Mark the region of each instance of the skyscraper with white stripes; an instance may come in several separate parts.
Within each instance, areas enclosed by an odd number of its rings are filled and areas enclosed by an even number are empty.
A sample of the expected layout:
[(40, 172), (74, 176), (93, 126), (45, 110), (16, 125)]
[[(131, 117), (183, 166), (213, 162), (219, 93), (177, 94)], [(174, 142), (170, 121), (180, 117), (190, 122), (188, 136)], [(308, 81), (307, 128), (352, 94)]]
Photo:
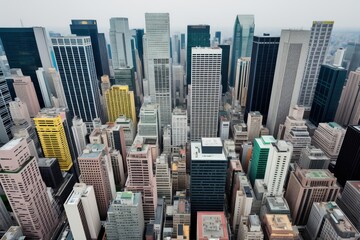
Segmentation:
[(170, 51), (170, 22), (168, 13), (145, 13), (146, 37), (144, 44), (145, 60), (144, 58), (145, 72), (145, 77), (149, 85), (149, 93), (152, 103), (157, 103), (160, 107), (160, 127), (162, 127), (171, 124), (171, 115), (172, 111), (171, 106), (171, 74)]
[(81, 117), (88, 127), (92, 126), (92, 120), (95, 118), (99, 118), (103, 119), (103, 115), (100, 100), (100, 93), (99, 91), (95, 65), (90, 37), (84, 37), (69, 36), (65, 37), (56, 37), (51, 39), (53, 46), (65, 94), (68, 107), (74, 116)]
[(218, 128), (218, 116), (221, 85), (221, 66), (222, 48), (192, 48), (192, 53), (191, 82), (192, 86), (191, 97), (191, 112), (190, 116), (191, 132), (190, 137), (192, 141), (200, 140), (203, 137), (216, 137)]

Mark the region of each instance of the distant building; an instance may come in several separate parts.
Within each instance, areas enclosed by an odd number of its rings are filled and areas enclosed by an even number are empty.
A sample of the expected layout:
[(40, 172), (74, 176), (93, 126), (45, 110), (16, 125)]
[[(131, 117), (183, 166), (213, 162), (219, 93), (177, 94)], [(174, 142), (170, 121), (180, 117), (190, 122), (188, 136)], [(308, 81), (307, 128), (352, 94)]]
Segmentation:
[(168, 162), (168, 158), (166, 154), (163, 154), (157, 158), (156, 161), (156, 172), (155, 177), (156, 175), (156, 181), (157, 189), (158, 199), (165, 198), (166, 204), (170, 205), (172, 202), (172, 180)]
[(196, 239), (199, 240), (205, 240), (209, 239), (214, 238), (221, 240), (230, 240), (229, 236), (227, 222), (224, 212), (204, 212), (201, 211), (197, 212), (197, 230)]
[(248, 57), (242, 57), (237, 60), (236, 71), (236, 76), (234, 86), (233, 106), (235, 103), (235, 101), (238, 101), (241, 107), (245, 107), (246, 105), (247, 97), (249, 86), (250, 66), (250, 60), (252, 60)]
[(16, 93), (16, 96), (27, 105), (27, 108), (29, 112), (30, 117), (35, 117), (36, 115), (40, 110), (40, 106), (37, 95), (35, 90), (34, 85), (29, 76), (14, 76), (13, 81), (14, 79), (14, 81), (13, 85)]
[(180, 150), (178, 154), (172, 154), (171, 169), (173, 190), (178, 191), (182, 191), (187, 189), (187, 179), (186, 170), (187, 166), (186, 159), (186, 155), (185, 148)]
[(230, 45), (220, 45), (219, 43), (218, 47), (222, 49), (221, 71), (221, 81), (222, 91), (222, 95), (225, 95), (226, 92), (228, 92), (229, 83), (228, 78), (228, 74), (230, 62)]
[(179, 108), (175, 108), (173, 111), (172, 116), (172, 122), (171, 126), (172, 134), (172, 145), (175, 146), (185, 146), (185, 145), (187, 141), (187, 122), (188, 120), (187, 111), (183, 109)]
[[(0, 68), (0, 98), (2, 99), (0, 105), (0, 110), (2, 113), (0, 117), (0, 142), (2, 143), (6, 143), (10, 140), (12, 136), (11, 131), (12, 122), (11, 118), (13, 114), (11, 114), (11, 103), (13, 103), (10, 94), (5, 78)], [(17, 116), (21, 117), (23, 117), (19, 114), (24, 113), (24, 119), (28, 121), (30, 121), (30, 117), (28, 112), (26, 108), (26, 104), (22, 102), (23, 108), (23, 112), (19, 112)]]
[(255, 138), (259, 138), (260, 134), (260, 130), (262, 126), (262, 121), (263, 117), (260, 112), (256, 111), (254, 112), (249, 112), (248, 115), (247, 122), (248, 136), (248, 140), (250, 141), (254, 141)]

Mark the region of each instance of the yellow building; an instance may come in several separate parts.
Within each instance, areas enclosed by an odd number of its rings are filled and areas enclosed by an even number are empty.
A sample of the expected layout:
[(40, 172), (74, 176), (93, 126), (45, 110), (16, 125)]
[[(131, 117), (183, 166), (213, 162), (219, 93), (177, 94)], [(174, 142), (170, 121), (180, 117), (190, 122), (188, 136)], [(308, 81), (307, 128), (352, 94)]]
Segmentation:
[(129, 91), (129, 87), (126, 85), (114, 85), (108, 90), (107, 90), (105, 94), (107, 109), (108, 118), (110, 122), (114, 122), (119, 116), (120, 115), (124, 115), (129, 118), (131, 118), (135, 126), (137, 123), (135, 107), (134, 95), (133, 91)]
[(63, 120), (60, 114), (55, 115), (45, 114), (40, 112), (33, 120), (34, 120), (37, 132), (40, 139), (41, 144), (45, 157), (50, 158), (57, 158), (62, 171), (69, 171), (73, 165), (69, 148), (65, 133), (63, 124)]

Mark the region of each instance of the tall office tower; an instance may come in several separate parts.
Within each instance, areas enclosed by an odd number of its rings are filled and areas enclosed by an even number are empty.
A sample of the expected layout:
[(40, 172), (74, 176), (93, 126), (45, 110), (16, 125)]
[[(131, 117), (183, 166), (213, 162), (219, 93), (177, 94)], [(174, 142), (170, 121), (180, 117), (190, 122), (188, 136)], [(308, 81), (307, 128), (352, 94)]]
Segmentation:
[(157, 200), (157, 194), (156, 179), (153, 174), (151, 150), (149, 145), (139, 142), (135, 141), (127, 155), (128, 176), (126, 184), (126, 191), (140, 192), (142, 196), (143, 202), (144, 221), (147, 223), (155, 217), (155, 211)]
[(291, 211), (294, 226), (295, 225), (305, 225), (307, 221), (313, 202), (335, 201), (339, 193), (340, 188), (336, 183), (336, 179), (328, 170), (320, 169), (304, 169), (296, 168), (295, 171), (291, 172), (285, 196)]
[(77, 117), (74, 117), (72, 121), (72, 127), (71, 127), (74, 138), (75, 144), (77, 150), (78, 156), (80, 156), (85, 148), (86, 148), (87, 143), (86, 141), (86, 137), (87, 133), (86, 126), (82, 119)]
[(275, 70), (271, 96), (270, 100), (268, 116), (266, 125), (270, 132), (270, 134), (276, 134), (278, 131), (279, 124), (284, 122), (291, 106), (297, 104), (302, 80), (308, 52), (308, 47), (310, 36), (310, 31), (304, 30), (282, 30), (280, 40), (278, 53)]
[(126, 85), (113, 85), (105, 94), (106, 98), (106, 102), (108, 113), (108, 118), (110, 122), (114, 122), (119, 116), (120, 115), (124, 115), (132, 120), (132, 121), (135, 125), (137, 122), (135, 107), (134, 91), (129, 91), (129, 87)]
[(26, 76), (16, 76), (18, 77), (14, 77), (14, 82), (13, 84), (16, 94), (17, 97), (26, 104), (30, 115), (30, 117), (35, 117), (38, 112), (40, 111), (40, 107), (39, 103), (34, 86), (33, 82), (32, 82), (30, 77)]
[(259, 138), (260, 132), (260, 130), (262, 126), (262, 121), (263, 117), (260, 112), (256, 111), (254, 112), (249, 112), (247, 119), (248, 138), (249, 141), (254, 141), (255, 138)]
[(171, 169), (173, 189), (175, 191), (182, 191), (187, 189), (187, 180), (186, 169), (187, 165), (186, 158), (186, 152), (185, 148), (179, 150), (179, 153), (175, 154), (176, 153), (172, 154)]
[(299, 160), (302, 149), (306, 148), (306, 147), (311, 145), (311, 140), (312, 140), (307, 129), (307, 126), (296, 126), (291, 129), (288, 135), (284, 140), (290, 143), (293, 147), (293, 149), (291, 159), (291, 163), (295, 162)]
[(288, 216), (284, 214), (266, 214), (263, 220), (265, 240), (266, 239), (270, 239), (268, 240), (277, 239), (283, 239), (294, 240), (299, 239), (299, 232), (294, 229), (291, 222), (290, 221)]
[(157, 195), (158, 199), (165, 198), (165, 200), (166, 204), (171, 205), (172, 201), (172, 180), (168, 162), (168, 158), (166, 154), (163, 154), (157, 158), (155, 166), (156, 166), (156, 172), (155, 177), (156, 175)]
[(159, 125), (162, 127), (171, 124), (171, 114), (172, 110), (171, 105), (171, 73), (170, 50), (170, 22), (168, 13), (145, 13), (146, 33), (146, 42), (144, 46), (146, 50), (146, 61), (143, 62), (147, 65), (147, 73), (146, 78), (149, 82), (150, 96), (153, 103), (159, 104), (159, 110), (160, 114)]
[(118, 125), (123, 129), (126, 148), (130, 148), (134, 140), (136, 133), (136, 128), (133, 123), (132, 120), (123, 115), (120, 115), (115, 121), (115, 125)]
[(105, 220), (110, 201), (114, 198), (115, 192), (115, 185), (111, 183), (111, 180), (114, 181), (113, 171), (111, 165), (111, 160), (108, 151), (107, 147), (103, 144), (89, 144), (83, 151), (83, 153), (78, 159), (81, 175), (81, 181), (86, 184), (94, 186), (95, 195), (100, 217), (101, 220)]
[(190, 137), (192, 141), (199, 140), (203, 137), (216, 137), (218, 129), (218, 116), (220, 96), (221, 63), (222, 54), (222, 50), (218, 48), (193, 48), (191, 57), (192, 61), (191, 74), (191, 99), (190, 130), (191, 132)]
[(276, 142), (276, 140), (271, 136), (261, 136), (260, 138), (256, 138), (254, 141), (254, 145), (252, 153), (252, 158), (250, 166), (250, 170), (248, 174), (250, 182), (254, 187), (255, 179), (264, 179), (266, 168), (267, 163), (271, 146), (273, 145), (271, 144)]
[(283, 196), (284, 189), (284, 185), (292, 153), (293, 149), (292, 144), (282, 140), (276, 142), (271, 144), (264, 178), (264, 182), (267, 187), (267, 196)]
[(359, 124), (360, 120), (360, 68), (354, 72), (350, 72), (348, 79), (346, 82), (346, 86), (343, 88), (342, 92), (337, 109), (335, 117), (335, 122), (336, 122), (343, 126)]
[(154, 136), (159, 138), (157, 139), (160, 139), (159, 118), (159, 109), (158, 105), (154, 104), (143, 104), (140, 110), (139, 118), (140, 118), (138, 126), (138, 132), (139, 136)]
[(243, 121), (242, 123), (236, 124), (232, 126), (232, 136), (234, 140), (235, 144), (235, 148), (236, 152), (240, 153), (242, 144), (246, 142), (248, 142), (248, 131), (247, 126)]
[[(317, 126), (320, 122), (329, 122), (334, 120), (339, 101), (341, 96), (341, 92), (343, 88), (345, 82), (346, 74), (346, 70), (341, 67), (336, 67), (328, 65), (322, 65), (320, 71), (317, 81), (316, 89), (313, 95), (313, 99), (309, 119), (313, 124)], [(350, 108), (353, 106), (349, 106)]]
[(39, 67), (43, 67), (45, 69), (53, 67), (55, 63), (52, 59), (50, 51), (51, 47), (49, 42), (45, 28), (41, 27), (25, 28), (0, 28), (0, 37), (10, 68), (17, 68), (21, 69), (25, 76), (30, 76), (33, 82), (37, 97), (41, 108), (45, 106), (42, 97), (40, 86), (35, 72)]
[(41, 144), (45, 157), (50, 158), (54, 157), (58, 160), (62, 171), (70, 171), (73, 165), (72, 158), (69, 147), (70, 147), (68, 141), (65, 131), (63, 123), (65, 120), (65, 116), (62, 116), (60, 113), (56, 114), (52, 114), (44, 112), (39, 112), (39, 114), (34, 118), (34, 122), (36, 127), (37, 133), (40, 139)]
[(176, 107), (173, 111), (172, 116), (172, 122), (171, 126), (172, 136), (172, 146), (185, 146), (185, 145), (187, 141), (187, 123), (188, 119), (187, 115), (187, 111), (181, 108)]
[(8, 211), (7, 210), (5, 205), (1, 197), (0, 200), (0, 235), (1, 235), (9, 229), (13, 223), (13, 222)]
[(319, 75), (321, 67), (325, 60), (325, 57), (330, 39), (331, 34), (333, 27), (334, 21), (313, 21), (311, 31), (310, 40), (308, 46), (309, 51), (307, 56), (306, 63), (301, 85), (300, 92), (297, 102), (299, 105), (303, 106), (308, 110), (312, 109), (312, 104), (314, 97)]
[[(255, 36), (253, 42), (250, 66), (250, 73), (246, 91), (244, 98), (246, 103), (246, 114), (251, 111), (260, 111), (263, 115), (263, 124), (265, 124), (267, 120), (272, 89), (278, 52), (280, 37), (270, 37), (269, 34), (264, 34), (264, 36)], [(268, 74), (263, 74), (266, 72)]]
[(313, 146), (309, 145), (302, 149), (301, 152), (300, 157), (298, 162), (297, 162), (300, 167), (304, 169), (328, 169), (329, 164), (330, 160), (321, 149), (317, 148)]
[(192, 84), (192, 55), (193, 53), (192, 48), (195, 47), (210, 47), (210, 26), (208, 25), (188, 25), (187, 28), (187, 42), (186, 49), (187, 47), (186, 56), (186, 73), (187, 85)]
[(242, 57), (237, 60), (236, 70), (236, 74), (234, 88), (233, 104), (234, 106), (237, 101), (241, 107), (245, 107), (246, 106), (248, 90), (250, 71), (250, 64), (251, 58), (247, 57)]
[(220, 45), (221, 43), (221, 31), (216, 31), (215, 34), (215, 38), (218, 44)]
[(73, 190), (64, 204), (65, 211), (67, 216), (72, 234), (75, 239), (97, 239), (101, 228), (100, 220), (97, 203), (96, 205), (95, 191), (93, 186), (86, 185), (85, 183), (76, 183), (73, 188)]
[(36, 73), (40, 87), (42, 96), (44, 103), (45, 107), (50, 108), (48, 107), (52, 107), (51, 100), (51, 87), (50, 85), (51, 81), (48, 81), (46, 71), (42, 68), (38, 68), (40, 69), (36, 70)]
[(173, 35), (171, 40), (172, 54), (172, 60), (173, 64), (177, 65), (180, 64), (180, 37), (179, 33), (177, 33)]
[[(351, 55), (347, 57), (349, 57), (347, 66), (348, 74), (348, 76), (351, 71), (355, 71), (360, 65), (360, 43), (356, 42), (358, 43), (350, 42), (352, 43), (348, 43), (349, 51), (349, 55)], [(345, 54), (346, 56), (347, 54), (347, 50)], [(344, 57), (345, 59), (345, 56)]]
[(11, 129), (12, 125), (11, 104), (11, 98), (9, 90), (6, 82), (5, 77), (0, 68), (0, 109), (1, 113), (0, 120), (0, 143), (6, 143), (12, 138)]
[(123, 67), (133, 67), (133, 62), (131, 50), (131, 33), (129, 29), (128, 18), (110, 18), (110, 41), (112, 56), (112, 61), (114, 70)]
[[(190, 184), (191, 204), (191, 210), (192, 214), (196, 214), (196, 212), (205, 210), (218, 211), (223, 210), (225, 187), (227, 171), (227, 160), (223, 151), (223, 146), (220, 138), (202, 138), (200, 142), (191, 142), (191, 180)], [(204, 172), (204, 168), (209, 170)]]
[(108, 218), (105, 224), (107, 239), (112, 240), (116, 240), (120, 238), (138, 240), (143, 240), (144, 225), (145, 226), (144, 222), (143, 203), (142, 205), (141, 193), (125, 192), (118, 192), (116, 198), (112, 202), (110, 206), (107, 214)]
[(24, 120), (30, 124), (32, 124), (32, 123), (26, 103), (17, 98), (14, 99), (16, 100), (9, 102), (9, 110), (12, 118), (14, 122), (20, 122), (23, 120)]
[[(102, 108), (103, 113), (108, 113), (108, 111), (106, 103), (106, 96), (105, 94), (111, 87), (110, 79), (108, 75), (105, 75), (101, 77), (101, 88), (100, 86), (101, 93), (101, 97), (100, 101)], [(108, 122), (109, 120), (107, 114), (104, 114), (104, 122)]]
[(248, 173), (249, 164), (252, 156), (253, 145), (252, 142), (244, 142), (241, 146), (240, 157), (241, 155), (241, 161), (243, 168), (246, 174), (247, 173)]
[(359, 144), (360, 138), (360, 125), (354, 125), (347, 128), (346, 134), (337, 158), (335, 170), (335, 175), (338, 179), (338, 182), (343, 186), (345, 185), (346, 181), (351, 180), (360, 180), (360, 148)]
[(231, 59), (229, 79), (229, 85), (234, 86), (236, 71), (237, 60), (242, 57), (251, 57), (253, 37), (255, 26), (254, 19), (254, 15), (237, 15), (235, 20), (233, 36), (232, 42)]
[(178, 228), (179, 225), (186, 225), (190, 226), (191, 216), (190, 204), (190, 199), (184, 195), (177, 194), (174, 198), (173, 207), (173, 215), (172, 213), (173, 221), (173, 226), (172, 224), (173, 230), (173, 234), (171, 235), (176, 236), (177, 234), (179, 229)]
[[(70, 36), (66, 37), (51, 38), (54, 49), (55, 55), (57, 62), (68, 107), (72, 114), (83, 119), (88, 128), (91, 125), (94, 118), (102, 118), (103, 116), (100, 100), (100, 96), (98, 83), (92, 48), (91, 37), (79, 37)], [(73, 71), (74, 67), (78, 71)]]
[(255, 215), (249, 215), (247, 220), (246, 224), (244, 224), (242, 223), (239, 228), (237, 240), (262, 240), (264, 239), (264, 235), (261, 226), (261, 222), (259, 216)]
[(342, 65), (343, 59), (344, 59), (345, 49), (341, 47), (342, 48), (338, 48), (334, 55), (333, 65), (339, 67), (343, 66)]
[(185, 33), (181, 33), (180, 36), (180, 65), (184, 67), (184, 70), (186, 70), (186, 51), (187, 53), (186, 44), (186, 40)]
[(314, 202), (312, 206), (307, 224), (305, 230), (306, 235), (308, 239), (315, 240), (320, 238), (323, 239), (355, 239), (355, 237), (359, 237), (360, 235), (343, 211), (341, 210), (335, 202)]
[(221, 115), (219, 118), (219, 132), (218, 136), (223, 140), (229, 139), (230, 129), (230, 120), (228, 116), (226, 115)]
[(166, 154), (170, 154), (171, 152), (171, 127), (172, 126), (168, 125), (163, 128), (162, 145), (163, 143), (163, 153)]
[(140, 91), (139, 86), (137, 86), (136, 78), (135, 76), (134, 67), (121, 67), (123, 68), (115, 69), (114, 70), (114, 78), (112, 86), (113, 85), (128, 85), (130, 91), (133, 91), (135, 96), (138, 98), (140, 96), (139, 89)]
[(22, 228), (24, 235), (30, 238), (41, 239), (49, 239), (57, 223), (57, 217), (48, 195), (46, 187), (41, 177), (37, 163), (37, 159), (31, 156), (25, 139), (22, 138), (12, 140), (0, 148), (0, 182), (10, 203), (18, 223)]
[(222, 53), (221, 68), (221, 81), (222, 91), (222, 95), (226, 95), (225, 94), (228, 90), (229, 83), (228, 78), (229, 67), (230, 59), (230, 45), (218, 45), (218, 47), (222, 49)]
[(185, 80), (184, 67), (181, 65), (174, 65), (172, 66), (173, 78), (173, 85), (172, 90), (173, 102), (173, 106), (175, 107), (180, 105), (180, 106), (184, 104), (185, 89), (185, 85), (184, 78)]
[(125, 174), (126, 170), (124, 166), (124, 161), (121, 154), (120, 155), (120, 151), (116, 149), (111, 149), (109, 153), (110, 153), (111, 162), (113, 171), (115, 186), (118, 188), (123, 188), (125, 185), (126, 179)]
[(279, 130), (277, 134), (277, 138), (286, 140), (289, 139), (290, 135), (290, 131), (295, 127), (301, 127), (306, 126), (306, 122), (303, 118), (305, 109), (306, 108), (296, 105), (292, 107), (291, 106), (289, 114), (286, 118), (285, 123), (279, 125)]
[[(228, 224), (224, 212), (220, 211), (219, 212), (213, 211), (206, 212), (204, 211), (201, 211), (197, 212), (197, 223), (196, 221), (197, 230), (196, 239), (199, 240), (204, 240), (214, 238), (224, 240), (228, 240), (230, 239), (228, 231)], [(196, 224), (193, 224), (192, 228), (194, 228)]]
[(231, 228), (236, 237), (241, 226), (243, 221), (250, 215), (253, 202), (255, 196), (249, 183), (246, 175), (240, 174), (234, 174), (234, 185), (232, 190), (231, 201)]
[(337, 203), (341, 209), (346, 215), (354, 225), (357, 229), (359, 232), (360, 230), (360, 211), (357, 209), (360, 209), (360, 205), (359, 201), (354, 201), (355, 199), (359, 199), (360, 197), (360, 181), (347, 181), (345, 185), (344, 189), (341, 195), (337, 200)]
[[(55, 68), (49, 68), (48, 71), (49, 75), (49, 79), (52, 83), (55, 89), (55, 94), (58, 106), (53, 102), (52, 103), (53, 107), (61, 107), (59, 108), (67, 107), (67, 104), (64, 89), (59, 73)], [(53, 101), (54, 95), (52, 98), (52, 102)]]
[[(109, 63), (107, 55), (106, 43), (103, 38), (102, 34), (98, 32), (97, 24), (96, 20), (71, 20), (70, 28), (71, 34), (75, 34), (80, 37), (80, 36), (85, 37), (90, 37), (90, 42), (92, 46), (92, 53), (96, 69), (96, 76), (99, 81), (103, 75), (110, 75), (109, 67)], [(61, 63), (57, 60), (58, 64)], [(60, 66), (59, 69), (60, 71)]]
[[(321, 149), (325, 153), (327, 157), (329, 157), (331, 161), (336, 161), (340, 152), (341, 147), (342, 147), (346, 131), (345, 130), (345, 129), (338, 125), (338, 124), (334, 122), (331, 122), (327, 123), (320, 123), (317, 129), (316, 129), (312, 139), (312, 144), (316, 147)], [(354, 140), (349, 140), (349, 143), (353, 141)]]

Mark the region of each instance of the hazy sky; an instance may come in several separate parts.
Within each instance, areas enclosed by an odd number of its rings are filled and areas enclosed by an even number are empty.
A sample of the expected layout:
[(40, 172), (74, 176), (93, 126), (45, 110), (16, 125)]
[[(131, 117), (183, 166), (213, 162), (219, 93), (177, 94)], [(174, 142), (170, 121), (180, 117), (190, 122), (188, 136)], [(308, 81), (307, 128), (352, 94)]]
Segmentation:
[(69, 24), (71, 19), (97, 19), (99, 31), (108, 33), (110, 17), (129, 17), (130, 28), (143, 28), (145, 24), (144, 12), (170, 12), (170, 22), (171, 32), (186, 32), (186, 24), (210, 24), (212, 33), (217, 30), (221, 30), (228, 38), (231, 34), (236, 14), (255, 14), (256, 34), (264, 31), (277, 32), (283, 28), (309, 29), (313, 20), (335, 20), (334, 30), (350, 29), (360, 32), (360, 0), (236, 0), (152, 0), (54, 0), (0, 0), (1, 11), (0, 16), (0, 27), (20, 26), (20, 18), (26, 27), (31, 26), (43, 26), (50, 30), (59, 31), (64, 34), (69, 33)]

